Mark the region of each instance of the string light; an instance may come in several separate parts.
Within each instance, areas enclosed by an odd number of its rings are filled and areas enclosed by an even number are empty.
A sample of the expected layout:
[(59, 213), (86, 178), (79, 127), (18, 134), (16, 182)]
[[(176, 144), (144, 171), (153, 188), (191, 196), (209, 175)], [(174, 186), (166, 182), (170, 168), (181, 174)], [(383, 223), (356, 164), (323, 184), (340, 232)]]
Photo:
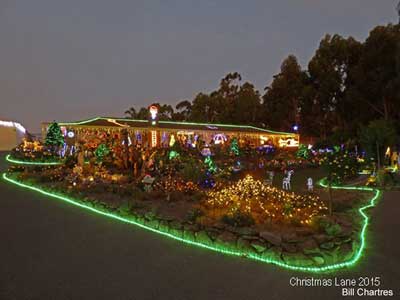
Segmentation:
[[(359, 261), (365, 248), (366, 230), (369, 223), (369, 218), (364, 211), (375, 206), (377, 200), (381, 194), (380, 190), (364, 187), (342, 187), (334, 186), (335, 189), (360, 190), (374, 192), (374, 196), (370, 199), (369, 203), (362, 207), (358, 210), (363, 219), (362, 229), (360, 233), (361, 244), (350, 259), (343, 262), (331, 264), (319, 267), (307, 267), (286, 263), (271, 257), (267, 257), (249, 251), (241, 250), (232, 250), (217, 244), (210, 245), (188, 238), (183, 238), (172, 233), (150, 227), (137, 219), (128, 219), (115, 214), (103, 211), (81, 203), (77, 200), (53, 193), (51, 193), (37, 187), (21, 183), (11, 178), (7, 177), (6, 173), (3, 173), (3, 179), (20, 187), (36, 191), (42, 194), (64, 201), (68, 203), (105, 216), (127, 223), (135, 225), (142, 228), (185, 243), (191, 245), (211, 250), (225, 254), (242, 257), (246, 257), (254, 260), (277, 265), (289, 269), (298, 271), (318, 273), (326, 272), (353, 266)], [(326, 183), (320, 182), (320, 185), (326, 187)]]
[(264, 184), (260, 181), (254, 180), (252, 176), (248, 175), (243, 179), (234, 184), (219, 191), (211, 191), (207, 193), (207, 203), (209, 206), (227, 210), (229, 214), (233, 214), (238, 211), (251, 214), (255, 213), (261, 215), (262, 219), (270, 218), (282, 221), (296, 219), (303, 225), (311, 224), (313, 217), (319, 215), (323, 215), (329, 210), (319, 197), (311, 195), (298, 195), (280, 190), (276, 188)]

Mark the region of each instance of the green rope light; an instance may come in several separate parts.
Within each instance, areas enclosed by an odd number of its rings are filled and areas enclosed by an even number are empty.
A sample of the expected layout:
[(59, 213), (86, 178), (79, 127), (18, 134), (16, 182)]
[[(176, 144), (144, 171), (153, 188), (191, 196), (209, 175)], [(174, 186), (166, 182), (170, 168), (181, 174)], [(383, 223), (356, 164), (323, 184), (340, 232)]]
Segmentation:
[[(330, 271), (355, 265), (361, 257), (365, 246), (365, 239), (366, 229), (369, 223), (369, 218), (364, 211), (374, 206), (381, 193), (379, 190), (365, 187), (332, 187), (336, 189), (360, 190), (367, 191), (374, 191), (375, 195), (370, 200), (368, 204), (358, 209), (364, 220), (360, 236), (361, 243), (359, 248), (350, 260), (343, 262), (320, 267), (305, 267), (292, 265), (270, 258), (263, 257), (251, 252), (232, 250), (219, 245), (207, 245), (187, 238), (183, 238), (173, 234), (147, 226), (142, 222), (122, 217), (115, 214), (103, 211), (81, 203), (78, 201), (59, 194), (49, 192), (34, 186), (22, 183), (8, 177), (7, 177), (6, 173), (3, 173), (3, 179), (22, 188), (29, 189), (40, 193), (66, 202), (72, 205), (77, 206), (98, 214), (102, 215), (127, 223), (135, 225), (139, 227), (162, 235), (185, 243), (225, 254), (236, 256), (243, 256), (254, 260), (277, 265), (281, 267), (293, 270), (318, 273)], [(324, 186), (324, 182), (320, 182), (320, 186)]]
[[(187, 122), (169, 121), (160, 121), (157, 123), (164, 124), (174, 124), (183, 125), (206, 126), (229, 127), (244, 129), (252, 129), (265, 132), (267, 133), (292, 136), (298, 135), (294, 133), (283, 132), (270, 130), (247, 125), (232, 125), (228, 124), (206, 123)], [(148, 120), (141, 120), (122, 118), (100, 117), (97, 117), (85, 120), (76, 122), (60, 122), (59, 124), (60, 126), (77, 125), (82, 125), (98, 120), (103, 120), (112, 119), (117, 121), (136, 122), (148, 123)]]
[(63, 163), (61, 162), (42, 162), (28, 161), (18, 160), (13, 158), (12, 159), (10, 154), (9, 153), (6, 157), (6, 160), (11, 163), (25, 165), (60, 165)]

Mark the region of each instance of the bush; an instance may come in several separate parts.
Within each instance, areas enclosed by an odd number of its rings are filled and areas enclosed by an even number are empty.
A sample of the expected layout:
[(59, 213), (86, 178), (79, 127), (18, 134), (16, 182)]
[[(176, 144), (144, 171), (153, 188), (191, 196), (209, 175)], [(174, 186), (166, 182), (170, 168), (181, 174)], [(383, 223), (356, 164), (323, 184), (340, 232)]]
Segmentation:
[(182, 178), (186, 181), (190, 181), (196, 183), (200, 181), (203, 173), (201, 170), (201, 164), (193, 160), (189, 160), (189, 161), (184, 163), (183, 165), (183, 169), (181, 171)]
[(355, 155), (351, 154), (346, 151), (340, 151), (340, 150), (332, 153), (328, 153), (322, 158), (320, 162), (321, 164), (328, 174), (328, 179), (334, 184), (341, 184), (344, 180), (354, 178), (357, 174), (360, 168), (360, 165)]
[(237, 211), (230, 215), (224, 215), (221, 220), (224, 223), (234, 227), (247, 227), (255, 224), (255, 222), (253, 218), (250, 214), (242, 213), (238, 211)]
[(67, 156), (66, 160), (65, 161), (65, 166), (70, 169), (72, 169), (77, 163), (77, 158), (78, 157), (70, 155), (72, 156)]

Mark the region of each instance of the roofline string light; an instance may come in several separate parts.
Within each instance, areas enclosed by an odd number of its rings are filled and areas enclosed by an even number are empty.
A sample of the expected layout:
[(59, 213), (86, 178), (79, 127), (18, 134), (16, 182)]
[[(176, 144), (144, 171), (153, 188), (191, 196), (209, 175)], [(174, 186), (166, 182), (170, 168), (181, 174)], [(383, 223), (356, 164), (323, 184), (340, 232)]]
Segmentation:
[[(270, 130), (248, 125), (236, 125), (226, 124), (204, 123), (189, 122), (167, 121), (158, 121), (158, 123), (163, 124), (173, 124), (201, 126), (206, 126), (209, 130), (213, 125), (217, 130), (219, 126), (220, 127), (229, 127), (246, 129), (253, 129), (265, 132), (274, 134), (278, 134), (290, 136), (297, 135), (297, 133), (283, 132)], [(96, 117), (90, 119), (74, 122), (60, 122), (59, 124), (60, 126), (77, 125), (82, 125), (98, 120), (107, 120), (112, 119), (116, 121), (137, 122), (148, 123), (148, 120), (141, 120), (122, 118), (97, 117)]]
[[(207, 245), (191, 239), (182, 237), (157, 229), (147, 226), (143, 222), (122, 217), (112, 213), (103, 211), (81, 203), (77, 200), (58, 194), (49, 192), (34, 186), (22, 183), (16, 180), (9, 178), (6, 173), (3, 173), (3, 179), (22, 188), (29, 189), (40, 193), (63, 201), (75, 206), (83, 208), (98, 214), (102, 215), (127, 223), (135, 225), (142, 228), (185, 243), (225, 254), (236, 256), (246, 257), (254, 260), (277, 265), (284, 268), (299, 271), (312, 272), (317, 273), (330, 271), (355, 265), (361, 257), (366, 243), (365, 239), (366, 229), (369, 223), (369, 218), (365, 212), (365, 210), (374, 206), (381, 193), (379, 190), (365, 187), (332, 187), (336, 189), (341, 189), (371, 191), (375, 192), (375, 195), (370, 199), (369, 203), (358, 209), (364, 220), (360, 234), (361, 245), (350, 260), (343, 262), (320, 267), (305, 267), (288, 264), (281, 261), (259, 255), (252, 252), (242, 251), (236, 251), (220, 245)], [(321, 180), (320, 185), (326, 188), (326, 185)]]

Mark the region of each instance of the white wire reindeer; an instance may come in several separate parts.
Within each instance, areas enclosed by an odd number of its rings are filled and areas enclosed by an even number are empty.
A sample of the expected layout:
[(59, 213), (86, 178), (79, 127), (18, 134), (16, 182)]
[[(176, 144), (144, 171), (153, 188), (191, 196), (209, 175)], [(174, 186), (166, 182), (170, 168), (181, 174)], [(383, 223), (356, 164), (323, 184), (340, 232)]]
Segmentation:
[(284, 176), (282, 184), (282, 188), (285, 190), (291, 190), (291, 176), (295, 173), (293, 172), (295, 171), (291, 170), (285, 173), (287, 174)]

